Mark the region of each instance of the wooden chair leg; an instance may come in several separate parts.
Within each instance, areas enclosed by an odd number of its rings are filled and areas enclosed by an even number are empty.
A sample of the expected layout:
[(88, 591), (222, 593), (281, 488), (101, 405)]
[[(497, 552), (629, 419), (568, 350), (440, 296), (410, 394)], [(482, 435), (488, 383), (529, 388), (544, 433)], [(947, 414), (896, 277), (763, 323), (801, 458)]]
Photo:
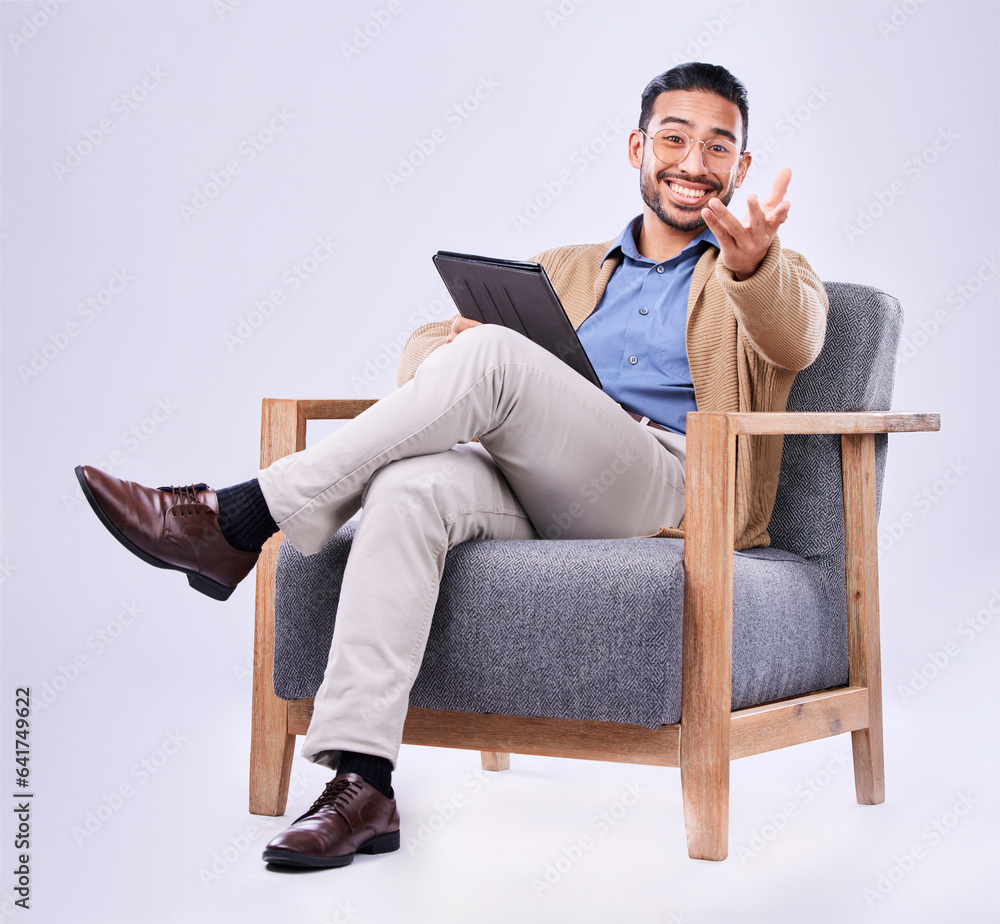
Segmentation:
[(259, 713), (255, 702), (253, 727), (251, 737), (249, 810), (252, 814), (277, 816), (285, 813), (296, 737), (286, 733), (284, 723), (272, 721), (278, 717), (273, 713)]
[[(296, 736), (288, 733), (288, 703), (275, 695), (273, 687), (275, 578), (278, 552), (283, 537), (280, 531), (266, 542), (256, 565), (256, 584), (249, 805), (251, 814), (280, 815), (285, 812)], [(264, 399), (262, 403), (260, 465), (267, 468), (277, 459), (305, 448), (306, 420), (298, 401), (287, 399)]]
[(862, 804), (880, 804), (885, 799), (879, 628), (879, 600), (877, 554), (876, 481), (874, 435), (842, 435), (842, 464), (844, 481), (846, 574), (850, 685), (868, 688), (868, 728), (851, 732), (857, 801)]
[(712, 762), (700, 761), (689, 754), (685, 760), (682, 729), (681, 764), (681, 782), (685, 829), (689, 855), (692, 859), (715, 860), (725, 860), (728, 854), (729, 779), (729, 758), (722, 762)]
[(735, 437), (724, 414), (692, 414), (688, 415), (684, 565), (685, 580), (684, 591), (680, 763), (682, 792), (689, 856), (697, 859), (724, 860), (728, 853), (728, 843), (732, 636)]
[(481, 751), (482, 769), (488, 771), (498, 771), (510, 769), (510, 754), (506, 752), (488, 751)]
[(256, 604), (250, 768), (250, 813), (262, 815), (282, 815), (285, 811), (296, 735), (288, 734), (288, 703), (276, 696), (273, 689), (274, 617), (274, 581), (277, 555), (282, 537), (280, 533), (267, 540), (257, 564), (256, 587)]

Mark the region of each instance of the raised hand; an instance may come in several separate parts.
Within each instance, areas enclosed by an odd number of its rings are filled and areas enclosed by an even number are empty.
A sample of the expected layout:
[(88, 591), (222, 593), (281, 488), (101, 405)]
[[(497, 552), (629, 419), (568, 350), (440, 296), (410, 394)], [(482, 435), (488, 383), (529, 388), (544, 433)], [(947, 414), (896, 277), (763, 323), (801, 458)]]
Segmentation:
[(723, 264), (732, 271), (738, 280), (746, 279), (755, 272), (760, 265), (780, 225), (786, 220), (791, 204), (784, 199), (791, 177), (791, 169), (785, 168), (778, 173), (770, 193), (764, 203), (760, 204), (756, 195), (751, 194), (747, 196), (748, 212), (741, 223), (718, 198), (713, 198), (701, 212), (702, 217), (719, 242)]

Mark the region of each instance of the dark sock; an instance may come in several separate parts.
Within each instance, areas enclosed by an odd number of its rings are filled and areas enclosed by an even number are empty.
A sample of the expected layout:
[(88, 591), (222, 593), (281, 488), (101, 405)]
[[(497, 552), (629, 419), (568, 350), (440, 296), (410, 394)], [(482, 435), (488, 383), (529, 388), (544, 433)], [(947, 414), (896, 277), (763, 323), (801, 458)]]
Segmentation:
[(219, 524), (224, 537), (235, 548), (245, 551), (259, 551), (264, 543), (278, 528), (269, 511), (256, 478), (246, 482), (216, 491), (219, 507)]
[(392, 766), (390, 761), (386, 758), (348, 751), (342, 751), (337, 770), (338, 775), (345, 773), (355, 773), (359, 775), (367, 782), (388, 798), (393, 798), (393, 790), (391, 786), (391, 778)]

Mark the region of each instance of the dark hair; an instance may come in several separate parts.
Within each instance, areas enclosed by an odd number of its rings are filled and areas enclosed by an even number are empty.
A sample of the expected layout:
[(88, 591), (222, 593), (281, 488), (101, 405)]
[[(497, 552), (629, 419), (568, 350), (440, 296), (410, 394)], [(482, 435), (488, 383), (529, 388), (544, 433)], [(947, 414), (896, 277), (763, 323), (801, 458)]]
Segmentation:
[(742, 124), (742, 151), (746, 151), (748, 134), (748, 102), (746, 89), (742, 82), (723, 67), (700, 62), (688, 62), (675, 67), (652, 79), (642, 93), (639, 128), (645, 130), (648, 126), (655, 101), (661, 93), (674, 90), (701, 91), (714, 93), (735, 104), (740, 112)]

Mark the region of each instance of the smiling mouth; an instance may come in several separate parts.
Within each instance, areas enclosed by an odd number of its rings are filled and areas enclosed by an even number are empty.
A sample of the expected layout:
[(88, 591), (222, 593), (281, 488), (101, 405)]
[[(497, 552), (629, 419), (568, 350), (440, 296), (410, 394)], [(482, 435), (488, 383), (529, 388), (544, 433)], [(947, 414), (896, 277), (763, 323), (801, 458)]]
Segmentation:
[(667, 184), (671, 191), (680, 199), (692, 203), (696, 202), (703, 198), (708, 194), (713, 194), (717, 191), (709, 187), (700, 189), (684, 185), (675, 181), (668, 181)]

